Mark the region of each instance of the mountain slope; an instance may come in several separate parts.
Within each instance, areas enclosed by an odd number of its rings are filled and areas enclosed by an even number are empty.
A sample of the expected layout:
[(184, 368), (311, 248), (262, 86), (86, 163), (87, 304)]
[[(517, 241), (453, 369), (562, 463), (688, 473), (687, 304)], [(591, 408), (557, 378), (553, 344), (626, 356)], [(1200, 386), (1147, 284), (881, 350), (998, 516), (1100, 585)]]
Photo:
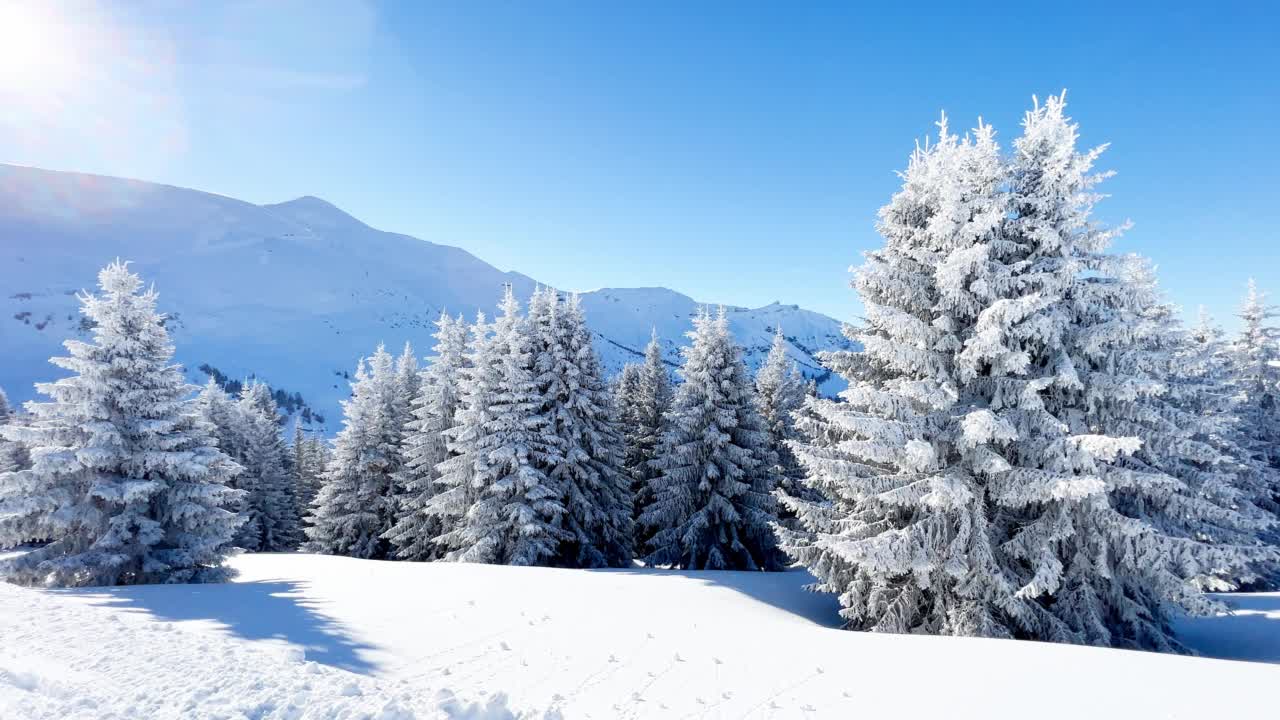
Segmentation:
[[(324, 201), (310, 196), (264, 207), (204, 192), (130, 180), (0, 165), (0, 383), (16, 401), (31, 398), (33, 382), (54, 378), (58, 371), (46, 362), (66, 337), (80, 333), (75, 292), (94, 286), (97, 270), (113, 257), (126, 259), (161, 292), (161, 309), (169, 314), (179, 356), (194, 381), (204, 381), (197, 368), (205, 363), (233, 379), (255, 375), (288, 392), (298, 392), (334, 426), (339, 400), (349, 393), (343, 374), (381, 341), (396, 351), (408, 340), (422, 354), (430, 352), (432, 322), (442, 310), (473, 318), (478, 309), (492, 312), (505, 282), (526, 298), (537, 281), (519, 273), (501, 271), (461, 249), (372, 228)], [(583, 294), (583, 302), (609, 372), (638, 357), (654, 326), (673, 365), (698, 302), (665, 288), (600, 290)], [(847, 345), (836, 320), (795, 307), (774, 304), (761, 309), (728, 308), (735, 334), (748, 350), (748, 363), (759, 365), (777, 325), (793, 340), (793, 355), (809, 374), (822, 377), (827, 391), (838, 389), (837, 380), (826, 378), (812, 353)]]

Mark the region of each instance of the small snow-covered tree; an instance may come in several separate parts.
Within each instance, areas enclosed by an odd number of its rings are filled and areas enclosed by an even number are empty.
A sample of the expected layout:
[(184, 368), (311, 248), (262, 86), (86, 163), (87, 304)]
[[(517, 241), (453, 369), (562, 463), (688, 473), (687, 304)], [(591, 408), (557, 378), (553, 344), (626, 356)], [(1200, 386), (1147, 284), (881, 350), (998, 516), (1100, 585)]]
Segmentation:
[(422, 380), (418, 365), (418, 361), (411, 344), (406, 342), (401, 355), (397, 359), (396, 366), (395, 385), (392, 399), (394, 416), (394, 421), (403, 433), (407, 432), (409, 423), (414, 419), (413, 410), (413, 404), (420, 390)]
[(488, 328), (478, 321), (469, 355), (471, 367), (464, 378), (456, 425), (445, 434), (451, 457), (439, 466), (445, 491), (432, 498), (427, 511), (447, 519), (438, 542), (445, 551), (444, 559), (452, 561), (518, 565), (546, 564), (554, 557), (565, 534), (559, 527), (564, 510), (557, 489), (542, 469), (553, 462), (557, 445), (547, 417), (540, 412), (526, 319), (520, 316), (518, 304), (508, 286), (496, 321)]
[(287, 464), (288, 452), (280, 432), (278, 409), (269, 387), (259, 382), (251, 382), (243, 387), (236, 409), (239, 455), (235, 458), (243, 470), (236, 477), (236, 486), (246, 492), (241, 511), (246, 519), (237, 538), (237, 544), (249, 551), (278, 552), (296, 547), (301, 540), (300, 516)]
[[(403, 447), (405, 461), (399, 481), (403, 490), (397, 523), (388, 533), (388, 538), (396, 547), (395, 555), (403, 559), (424, 561), (438, 559), (442, 551), (435, 541), (443, 532), (442, 515), (427, 510), (435, 497), (446, 489), (440, 483), (438, 466), (450, 457), (444, 433), (455, 425), (462, 385), (467, 368), (467, 325), (461, 316), (454, 319), (442, 313), (436, 324), (434, 356), (422, 374), (420, 387), (412, 405), (412, 419), (408, 422)], [(457, 517), (465, 510), (459, 506)]]
[(240, 423), (236, 401), (211, 377), (200, 391), (195, 401), (195, 410), (212, 428), (220, 449), (234, 459), (240, 455), (238, 430)]
[[(799, 480), (805, 473), (789, 444), (799, 438), (795, 414), (803, 406), (806, 395), (807, 385), (796, 364), (787, 354), (787, 342), (779, 326), (775, 332), (770, 351), (756, 375), (755, 384), (759, 409), (768, 437), (769, 447), (778, 460), (773, 472), (778, 478), (778, 490), (792, 496), (818, 499)], [(783, 507), (779, 515), (785, 520), (791, 516)]]
[[(15, 471), (26, 467), (29, 461), (26, 455), (25, 449), (21, 443), (8, 440), (0, 434), (0, 473)], [(4, 391), (0, 388), (0, 426), (21, 424), (22, 420), (18, 414), (12, 407)]]
[(625, 441), (624, 467), (630, 477), (634, 511), (635, 545), (638, 551), (647, 547), (651, 532), (639, 519), (640, 514), (653, 502), (652, 484), (660, 472), (653, 464), (671, 406), (673, 395), (671, 378), (664, 360), (656, 329), (652, 329), (642, 363), (626, 366), (619, 381), (617, 394)]
[(615, 420), (607, 387), (577, 296), (565, 301), (554, 288), (538, 289), (531, 301), (527, 328), (531, 339), (534, 378), (538, 402), (537, 412), (549, 420), (548, 430), (556, 446), (543, 470), (557, 491), (562, 508), (561, 526), (565, 533), (553, 564), (576, 567), (623, 567), (631, 564), (633, 532), (630, 478), (622, 472), (623, 439)]
[(1195, 557), (1185, 563), (1200, 570), (1188, 579), (1199, 589), (1222, 591), (1253, 585), (1274, 573), (1280, 554), (1261, 540), (1277, 519), (1253, 503), (1253, 490), (1258, 479), (1265, 477), (1236, 442), (1238, 428), (1229, 393), (1229, 371), (1215, 330), (1206, 321), (1189, 333), (1178, 319), (1176, 309), (1164, 301), (1157, 288), (1154, 268), (1144, 259), (1132, 255), (1125, 260), (1120, 279), (1128, 286), (1123, 298), (1130, 306), (1122, 316), (1132, 348), (1124, 353), (1113, 353), (1106, 359), (1113, 377), (1151, 377), (1161, 381), (1160, 391), (1126, 406), (1108, 398), (1115, 407), (1119, 427), (1143, 441), (1138, 451), (1118, 463), (1140, 474), (1164, 473), (1178, 482), (1134, 493), (1123, 486), (1116, 491), (1116, 505), (1125, 515), (1149, 522), (1168, 538), (1167, 542), (1177, 552), (1179, 538), (1193, 542)]
[(371, 358), (360, 360), (352, 385), (352, 397), (343, 403), (344, 425), (334, 444), (332, 457), (323, 475), (322, 486), (316, 497), (306, 533), (310, 540), (307, 546), (311, 551), (370, 559), (387, 558), (389, 543), (384, 537), (394, 524), (397, 507), (396, 476), (400, 468), (400, 446), (402, 429), (397, 422), (401, 385), (392, 356), (380, 345)]
[[(638, 391), (642, 369), (641, 363), (626, 363), (613, 380), (611, 384), (617, 418), (625, 427), (629, 427), (637, 416), (636, 411), (638, 403)], [(629, 469), (632, 467), (632, 448), (629, 442), (623, 466)]]
[(294, 422), (294, 430), (290, 448), (292, 459), (290, 470), (294, 501), (299, 513), (299, 532), (302, 532), (301, 519), (309, 510), (319, 490), (321, 482), (320, 478), (324, 468), (321, 441), (316, 437), (309, 437), (304, 430), (301, 419)]
[(772, 470), (777, 462), (768, 448), (767, 434), (756, 409), (752, 381), (731, 334), (723, 308), (715, 318), (704, 312), (694, 319), (691, 345), (683, 349), (684, 362), (680, 370), (684, 382), (677, 387), (668, 422), (652, 464), (660, 473), (652, 484), (653, 501), (645, 508), (639, 520), (653, 530), (647, 563), (690, 569), (780, 569), (784, 566), (770, 527), (776, 520), (776, 508), (772, 494), (777, 482)]
[(211, 430), (193, 411), (180, 367), (171, 363), (173, 348), (156, 305), (155, 290), (141, 291), (142, 281), (118, 260), (99, 272), (100, 295), (81, 295), (82, 312), (92, 324), (92, 342), (66, 340), (67, 357), (54, 357), (51, 362), (73, 374), (55, 382), (37, 384), (37, 390), (52, 400), (27, 404), (33, 419), (29, 425), (9, 425), (0, 430), (7, 439), (22, 442), (31, 449), (31, 468), (0, 474), (0, 547), (37, 540), (49, 543), (5, 562), (4, 574), (13, 582), (62, 586), (215, 581), (227, 576), (222, 563), (239, 519), (224, 508), (236, 493), (224, 484), (233, 466), (210, 437)]
[[(1236, 410), (1241, 422), (1240, 443), (1253, 460), (1280, 473), (1280, 329), (1270, 322), (1278, 315), (1277, 310), (1266, 302), (1266, 295), (1259, 291), (1254, 281), (1250, 279), (1246, 298), (1239, 314), (1243, 327), (1230, 349), (1233, 366), (1233, 386), (1236, 396)], [(1280, 484), (1272, 480), (1258, 484), (1256, 501), (1275, 512), (1280, 509)]]

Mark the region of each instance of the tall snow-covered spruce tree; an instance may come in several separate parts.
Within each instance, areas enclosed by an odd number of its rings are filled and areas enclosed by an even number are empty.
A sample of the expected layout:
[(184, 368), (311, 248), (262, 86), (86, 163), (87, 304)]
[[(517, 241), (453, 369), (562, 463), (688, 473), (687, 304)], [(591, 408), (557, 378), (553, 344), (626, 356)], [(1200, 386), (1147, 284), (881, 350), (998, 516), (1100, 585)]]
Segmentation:
[(694, 320), (691, 345), (683, 349), (684, 362), (680, 370), (683, 381), (676, 390), (668, 425), (660, 441), (653, 465), (659, 472), (652, 484), (653, 498), (639, 518), (652, 532), (647, 563), (688, 569), (737, 570), (779, 570), (784, 564), (770, 528), (776, 519), (774, 458), (768, 447), (768, 438), (756, 408), (753, 384), (729, 330), (723, 307), (715, 317), (704, 312)]
[(301, 532), (301, 517), (307, 514), (319, 490), (325, 463), (322, 440), (316, 434), (308, 435), (304, 430), (302, 420), (295, 420), (293, 436), (290, 446), (290, 451), (292, 460), (290, 470), (294, 499), (300, 515), (299, 526)]
[(1241, 421), (1239, 441), (1252, 460), (1271, 470), (1255, 487), (1255, 500), (1275, 513), (1280, 511), (1280, 483), (1275, 479), (1280, 472), (1280, 329), (1271, 322), (1280, 312), (1266, 302), (1266, 297), (1250, 279), (1245, 301), (1238, 315), (1242, 322), (1242, 329), (1229, 350), (1233, 365), (1233, 387), (1236, 398), (1235, 410)]
[(442, 490), (431, 499), (425, 511), (442, 518), (442, 534), (436, 541), (444, 552), (444, 560), (513, 565), (546, 565), (557, 555), (561, 542), (569, 538), (560, 527), (564, 509), (556, 486), (543, 469), (556, 462), (558, 444), (547, 415), (542, 410), (534, 373), (530, 334), (513, 293), (508, 286), (498, 316), (490, 326), (478, 319), (468, 353), (469, 368), (465, 374), (455, 425), (445, 435), (451, 457), (439, 465)]
[(216, 447), (210, 428), (194, 411), (180, 367), (172, 364), (173, 348), (157, 308), (155, 290), (142, 291), (142, 281), (118, 260), (99, 272), (100, 295), (81, 295), (82, 313), (92, 326), (92, 342), (65, 341), (69, 356), (51, 360), (72, 375), (36, 388), (51, 401), (30, 403), (31, 424), (5, 426), (0, 433), (31, 448), (31, 468), (0, 474), (0, 547), (38, 540), (50, 542), (4, 563), (3, 574), (13, 582), (54, 586), (74, 586), (216, 581), (228, 575), (223, 563), (239, 518), (226, 508), (237, 493), (224, 484), (234, 464)]
[(300, 522), (301, 510), (297, 504), (287, 464), (288, 451), (281, 435), (278, 408), (270, 390), (264, 383), (254, 381), (244, 385), (235, 408), (236, 460), (242, 469), (235, 479), (235, 485), (246, 493), (241, 509), (246, 520), (237, 537), (237, 544), (246, 550), (276, 552), (296, 548), (302, 540)]
[(786, 550), (815, 574), (820, 589), (838, 593), (849, 627), (877, 631), (1013, 637), (1153, 649), (1182, 649), (1169, 627), (1173, 612), (1212, 610), (1196, 583), (1256, 557), (1257, 546), (1216, 530), (1249, 524), (1236, 509), (1200, 496), (1192, 468), (1205, 445), (1172, 433), (1167, 352), (1159, 341), (1162, 318), (1147, 313), (1154, 298), (1131, 258), (1106, 254), (1115, 231), (1091, 223), (1098, 151), (1078, 152), (1076, 126), (1065, 117), (1063, 97), (1054, 97), (1028, 114), (1011, 158), (1002, 158), (989, 125), (960, 140), (941, 125), (940, 141), (913, 154), (900, 190), (879, 215), (885, 247), (869, 253), (854, 282), (866, 307), (867, 325), (854, 333), (864, 349), (830, 355), (827, 364), (851, 382), (842, 403), (810, 399), (804, 424), (813, 442), (796, 448), (811, 486), (830, 500), (821, 504), (785, 497), (804, 529), (780, 531)]
[(309, 539), (306, 547), (317, 552), (369, 559), (387, 558), (391, 545), (385, 537), (395, 522), (398, 510), (396, 478), (402, 467), (401, 442), (403, 413), (408, 404), (403, 398), (405, 374), (398, 372), (396, 362), (380, 345), (372, 357), (359, 361), (352, 385), (352, 397), (343, 403), (344, 427), (335, 440), (332, 457), (322, 476), (322, 486), (314, 502), (306, 533)]
[(634, 510), (635, 546), (638, 552), (645, 548), (650, 536), (649, 530), (639, 520), (640, 513), (653, 502), (652, 483), (659, 476), (654, 461), (673, 398), (672, 384), (655, 329), (645, 350), (643, 363), (626, 365), (616, 384), (615, 393), (617, 409), (624, 430), (625, 448), (623, 466), (630, 479)]
[[(774, 472), (778, 479), (778, 490), (792, 496), (815, 500), (820, 499), (799, 481), (805, 473), (789, 444), (799, 439), (795, 414), (803, 405), (806, 395), (807, 385), (795, 362), (787, 354), (787, 341), (781, 329), (777, 327), (769, 354), (755, 376), (755, 387), (759, 410), (766, 430), (769, 446), (776, 458)], [(784, 519), (787, 514), (783, 508)]]
[(555, 446), (542, 469), (556, 490), (564, 512), (559, 521), (564, 534), (552, 564), (573, 567), (623, 567), (631, 564), (633, 535), (630, 479), (620, 470), (623, 458), (623, 438), (613, 413), (612, 401), (577, 296), (564, 300), (554, 288), (537, 289), (530, 302), (527, 329), (531, 339), (533, 372), (538, 402), (537, 414), (546, 416)]
[(443, 534), (443, 514), (428, 511), (433, 499), (444, 490), (439, 481), (439, 465), (450, 457), (444, 433), (454, 426), (460, 401), (462, 383), (467, 369), (467, 325), (461, 316), (454, 319), (443, 313), (436, 322), (434, 356), (422, 374), (419, 390), (412, 404), (412, 418), (407, 424), (403, 442), (404, 464), (398, 481), (402, 488), (397, 523), (386, 535), (396, 548), (395, 556), (402, 559), (425, 561), (439, 559), (442, 551), (435, 541)]

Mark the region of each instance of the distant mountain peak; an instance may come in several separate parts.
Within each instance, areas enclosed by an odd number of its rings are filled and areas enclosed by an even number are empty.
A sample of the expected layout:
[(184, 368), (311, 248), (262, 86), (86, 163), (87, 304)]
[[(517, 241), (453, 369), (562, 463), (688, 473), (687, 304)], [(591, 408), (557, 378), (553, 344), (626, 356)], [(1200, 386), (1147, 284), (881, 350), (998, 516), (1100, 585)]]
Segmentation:
[(275, 204), (261, 205), (262, 208), (277, 215), (281, 215), (310, 227), (333, 229), (343, 227), (368, 227), (367, 225), (327, 200), (311, 195), (305, 195), (295, 199)]
[(321, 210), (338, 213), (350, 216), (331, 202), (312, 195), (304, 195), (294, 199), (279, 203), (263, 205), (263, 207), (270, 209), (292, 209)]

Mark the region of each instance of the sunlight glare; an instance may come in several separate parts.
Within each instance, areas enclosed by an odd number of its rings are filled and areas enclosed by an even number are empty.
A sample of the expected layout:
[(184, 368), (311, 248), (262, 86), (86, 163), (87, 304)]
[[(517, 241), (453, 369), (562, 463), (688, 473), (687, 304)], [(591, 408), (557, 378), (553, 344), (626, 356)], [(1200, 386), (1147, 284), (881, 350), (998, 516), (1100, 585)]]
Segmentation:
[(75, 66), (75, 50), (69, 32), (48, 4), (15, 0), (0, 0), (0, 91), (36, 95), (48, 90), (52, 90), (69, 81)]

